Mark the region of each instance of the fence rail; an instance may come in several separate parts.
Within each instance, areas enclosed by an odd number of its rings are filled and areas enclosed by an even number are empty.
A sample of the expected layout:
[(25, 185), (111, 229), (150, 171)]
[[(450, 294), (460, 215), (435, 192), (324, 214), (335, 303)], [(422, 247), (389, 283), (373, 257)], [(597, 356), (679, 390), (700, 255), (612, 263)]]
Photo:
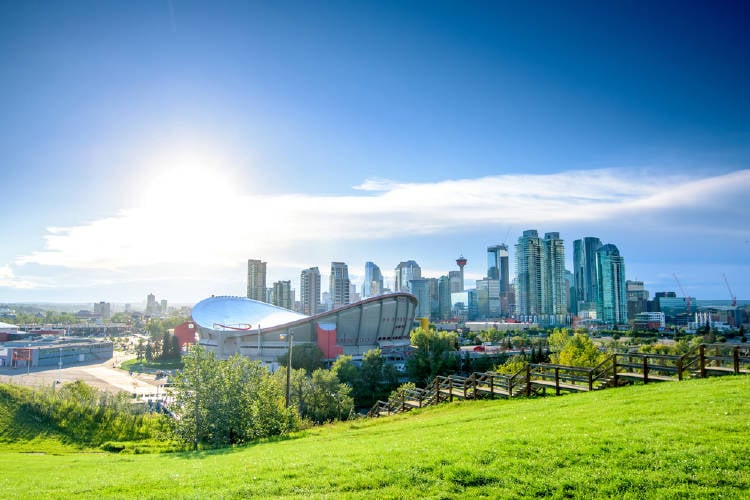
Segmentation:
[(613, 387), (635, 382), (680, 381), (687, 377), (702, 377), (731, 374), (750, 374), (750, 344), (701, 344), (681, 356), (640, 353), (613, 353), (595, 367), (580, 367), (541, 363), (527, 364), (515, 374), (510, 375), (493, 372), (475, 372), (467, 376), (437, 376), (427, 388), (417, 388), (403, 392), (385, 401), (378, 401), (368, 413), (368, 417), (374, 417), (395, 414), (456, 399), (509, 398), (534, 394), (546, 394), (547, 389), (554, 389), (556, 396), (566, 392), (585, 392)]

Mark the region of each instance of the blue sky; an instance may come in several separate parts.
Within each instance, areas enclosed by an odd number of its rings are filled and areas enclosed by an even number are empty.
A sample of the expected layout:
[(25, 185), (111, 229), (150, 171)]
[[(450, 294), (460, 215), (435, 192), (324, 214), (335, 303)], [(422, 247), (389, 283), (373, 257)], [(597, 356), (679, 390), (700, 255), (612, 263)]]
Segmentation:
[(0, 301), (141, 302), (149, 292), (173, 302), (195, 302), (212, 294), (244, 294), (247, 258), (267, 260), (269, 282), (288, 278), (297, 283), (301, 269), (318, 265), (326, 278), (332, 260), (348, 262), (353, 283), (360, 285), (366, 260), (375, 261), (389, 280), (401, 260), (416, 259), (426, 276), (437, 277), (455, 268), (455, 258), (465, 255), (468, 285), (486, 273), (486, 246), (504, 242), (512, 247), (524, 229), (561, 232), (571, 268), (573, 240), (589, 235), (617, 245), (625, 259), (627, 278), (643, 280), (650, 291), (677, 291), (676, 274), (687, 293), (700, 299), (728, 299), (724, 273), (738, 299), (750, 299), (750, 94), (749, 7), (743, 2), (191, 2), (175, 0), (140, 2), (20, 2), (4, 5), (0, 21), (0, 184), (3, 198), (0, 222)]

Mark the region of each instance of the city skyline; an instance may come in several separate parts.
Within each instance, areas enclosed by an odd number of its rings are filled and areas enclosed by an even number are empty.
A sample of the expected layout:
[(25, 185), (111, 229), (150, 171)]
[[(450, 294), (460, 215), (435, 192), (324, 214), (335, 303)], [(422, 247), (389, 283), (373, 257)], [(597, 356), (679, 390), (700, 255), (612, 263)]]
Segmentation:
[(744, 197), (750, 190), (750, 108), (746, 12), (741, 6), (700, 3), (522, 5), (501, 2), (406, 4), (339, 2), (320, 4), (223, 2), (207, 5), (178, 2), (92, 5), (76, 1), (60, 4), (19, 2), (6, 6), (0, 22), (0, 47), (5, 77), (0, 84), (0, 168), (4, 213), (0, 220), (0, 302), (141, 302), (148, 292), (174, 303), (194, 303), (211, 295), (246, 295), (247, 259), (268, 262), (266, 284), (289, 280), (300, 296), (300, 271), (346, 261), (351, 283), (362, 286), (365, 262), (375, 262), (393, 290), (393, 270), (401, 261), (416, 260), (427, 278), (458, 270), (455, 259), (466, 257), (466, 287), (487, 274), (487, 246), (514, 244), (523, 231), (557, 232), (565, 243), (565, 269), (573, 271), (573, 241), (590, 236), (615, 245), (627, 263), (627, 279), (642, 281), (649, 291), (679, 291), (675, 274), (687, 294), (700, 299), (729, 300), (725, 274), (737, 299), (750, 299), (750, 231)]

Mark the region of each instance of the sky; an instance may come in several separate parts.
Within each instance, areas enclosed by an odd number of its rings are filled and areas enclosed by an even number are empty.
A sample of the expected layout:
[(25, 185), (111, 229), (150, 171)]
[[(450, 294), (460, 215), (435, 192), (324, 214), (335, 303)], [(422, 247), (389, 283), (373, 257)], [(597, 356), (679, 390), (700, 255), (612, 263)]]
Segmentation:
[(318, 265), (326, 287), (331, 261), (347, 262), (352, 283), (361, 286), (366, 261), (377, 263), (391, 287), (397, 263), (412, 259), (421, 264), (423, 277), (438, 277), (456, 268), (455, 259), (464, 255), (467, 287), (487, 274), (487, 246), (508, 243), (513, 274), (514, 246), (524, 229), (561, 233), (571, 271), (574, 240), (590, 235), (617, 246), (625, 259), (626, 279), (643, 281), (649, 292), (672, 291), (703, 299), (750, 299), (750, 46), (750, 5), (746, 2), (530, 2), (356, 1), (294, 2), (92, 1), (31, 1), (4, 3), (0, 17), (0, 236), (0, 302), (144, 302), (149, 292), (172, 303), (194, 303), (212, 295), (245, 295), (247, 258), (267, 261), (268, 284), (289, 279), (297, 289), (301, 270)]

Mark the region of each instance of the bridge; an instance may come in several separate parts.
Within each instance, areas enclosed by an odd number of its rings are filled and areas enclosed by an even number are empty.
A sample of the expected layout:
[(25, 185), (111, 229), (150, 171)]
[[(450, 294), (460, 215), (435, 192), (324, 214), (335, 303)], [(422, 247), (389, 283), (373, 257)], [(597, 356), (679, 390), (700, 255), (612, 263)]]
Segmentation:
[(456, 399), (505, 398), (546, 394), (553, 391), (555, 395), (573, 392), (585, 392), (616, 387), (637, 382), (645, 384), (656, 382), (678, 381), (694, 377), (704, 378), (709, 376), (750, 374), (750, 344), (702, 344), (681, 355), (663, 355), (627, 352), (611, 354), (596, 367), (581, 367), (541, 363), (527, 364), (516, 373), (511, 375), (492, 372), (475, 372), (467, 376), (454, 375), (436, 377), (428, 387), (405, 391), (384, 401), (378, 401), (368, 413), (369, 418), (399, 413)]

